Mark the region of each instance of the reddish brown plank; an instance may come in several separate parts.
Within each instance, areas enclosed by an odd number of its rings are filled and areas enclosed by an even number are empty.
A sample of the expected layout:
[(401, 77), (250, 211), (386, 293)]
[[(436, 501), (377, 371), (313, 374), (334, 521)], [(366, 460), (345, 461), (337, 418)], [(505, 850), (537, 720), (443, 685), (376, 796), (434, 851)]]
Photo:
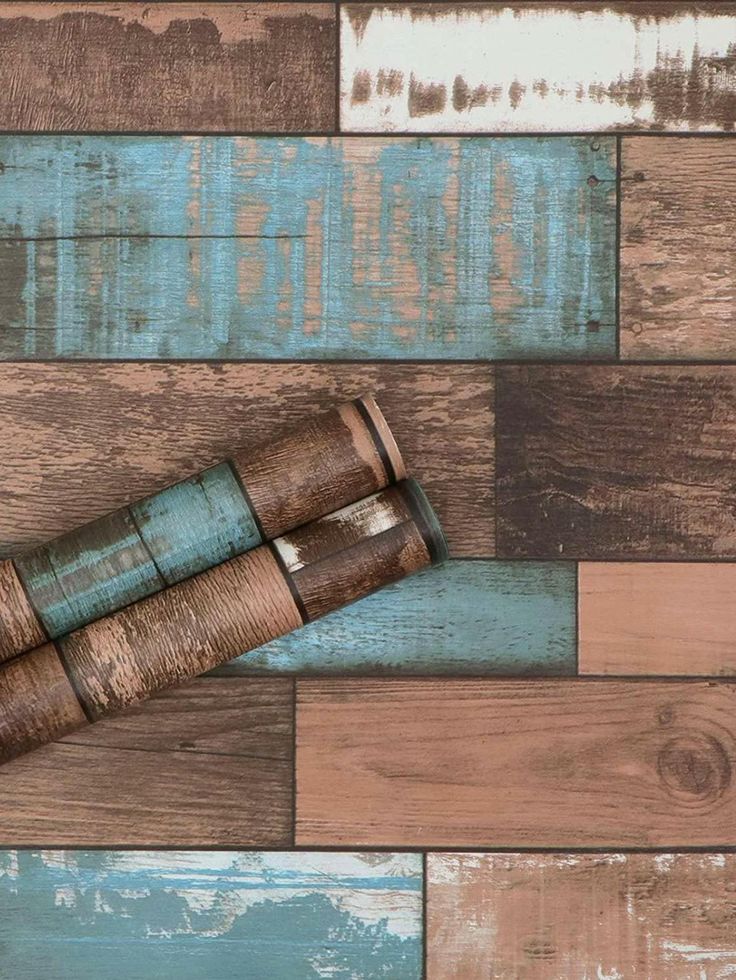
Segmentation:
[(736, 687), (725, 682), (584, 681), (392, 680), (298, 680), (297, 684), (297, 843), (307, 845), (337, 844), (410, 846), (530, 847), (736, 845)]
[(8, 130), (133, 131), (190, 131), (213, 132), (223, 130), (310, 131), (334, 128), (336, 62), (334, 11), (333, 3), (4, 3), (0, 3), (0, 128)]
[(0, 767), (0, 844), (13, 846), (29, 844), (179, 846), (288, 846), (291, 840), (292, 786), (292, 683), (286, 679), (207, 679), (199, 680)]

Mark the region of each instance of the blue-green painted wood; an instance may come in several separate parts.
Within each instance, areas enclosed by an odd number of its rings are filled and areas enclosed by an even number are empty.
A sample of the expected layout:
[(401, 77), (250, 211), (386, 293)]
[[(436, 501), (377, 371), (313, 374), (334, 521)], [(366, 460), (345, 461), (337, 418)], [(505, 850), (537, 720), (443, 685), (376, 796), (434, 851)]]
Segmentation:
[(171, 138), (7, 136), (0, 138), (0, 358), (401, 358), (595, 358), (615, 355), (615, 140), (607, 137), (509, 138)]
[(359, 672), (570, 675), (576, 672), (576, 564), (569, 562), (508, 562), (457, 560), (408, 578), (306, 627), (287, 637), (281, 638), (220, 668), (219, 673), (236, 674), (266, 671), (311, 671), (331, 673)]
[(422, 867), (419, 854), (391, 854), (223, 852), (5, 851), (0, 852), (0, 976), (19, 980), (267, 980), (351, 980), (373, 978), (389, 980), (418, 980), (421, 976)]

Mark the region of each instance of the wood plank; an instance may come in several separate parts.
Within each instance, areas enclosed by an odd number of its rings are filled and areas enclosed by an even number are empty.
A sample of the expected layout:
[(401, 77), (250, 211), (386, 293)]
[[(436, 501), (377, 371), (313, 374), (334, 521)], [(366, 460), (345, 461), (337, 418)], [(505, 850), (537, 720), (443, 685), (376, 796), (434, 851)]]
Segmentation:
[(468, 139), (25, 137), (0, 136), (0, 358), (310, 358), (597, 358), (615, 354), (615, 147), (613, 139), (566, 138), (531, 141)]
[(47, 977), (51, 963), (53, 980), (108, 980), (176, 977), (182, 980), (241, 980), (245, 977), (290, 979), (381, 976), (399, 980), (419, 980), (422, 974), (421, 908), (422, 888), (421, 856), (417, 854), (300, 853), (231, 851), (158, 851), (0, 851), (0, 902), (3, 908), (3, 970), (7, 977)]
[(732, 55), (736, 36), (736, 4), (717, 2), (623, 2), (587, 3), (518, 2), (514, 3), (443, 3), (343, 4), (341, 24), (341, 126), (346, 131), (558, 132), (613, 130), (733, 130), (736, 119), (736, 64)]
[(725, 366), (545, 366), (499, 366), (497, 373), (497, 435), (498, 556), (596, 559), (699, 558), (722, 559), (736, 557), (736, 509), (733, 502), (736, 479), (736, 368)]
[(373, 673), (534, 674), (574, 674), (576, 670), (576, 570), (573, 563), (465, 561), (460, 560), (412, 577), (269, 644), (218, 669), (217, 674), (240, 675), (263, 672)]
[(736, 234), (736, 145), (730, 140), (629, 138), (622, 140), (621, 351), (623, 358), (664, 360), (735, 359), (736, 343), (733, 333), (736, 304), (733, 285), (736, 274), (736, 256), (732, 245)]
[(671, 980), (715, 980), (736, 974), (736, 943), (733, 926), (733, 893), (736, 886), (736, 857), (733, 853), (685, 854), (429, 854), (428, 859), (428, 980), (485, 980), (489, 977), (523, 977), (527, 980), (566, 980), (570, 978), (667, 978)]
[(260, 443), (320, 411), (366, 392), (375, 393), (402, 450), (408, 470), (420, 480), (442, 521), (455, 557), (493, 555), (493, 393), (491, 368), (483, 365), (229, 364), (0, 364), (0, 428), (0, 469), (5, 475), (0, 511), (0, 552), (5, 556), (17, 553), (159, 489), (230, 455), (236, 449)]
[(311, 131), (334, 127), (336, 58), (334, 3), (319, 3), (112, 3), (6, 2), (0, 4), (0, 87), (6, 95), (0, 106), (0, 130), (71, 131)]
[(684, 846), (733, 846), (736, 842), (736, 786), (732, 777), (736, 756), (736, 687), (725, 682), (576, 680), (390, 679), (297, 680), (297, 844), (469, 847)]
[(201, 846), (229, 844), (235, 846), (290, 846), (292, 829), (292, 683), (285, 678), (223, 679), (206, 678), (174, 690), (140, 706), (0, 767), (0, 792), (4, 801), (0, 815), (0, 842), (8, 846), (40, 844)]
[(581, 563), (579, 567), (579, 671), (586, 674), (683, 675), (736, 675), (736, 563), (630, 563)]

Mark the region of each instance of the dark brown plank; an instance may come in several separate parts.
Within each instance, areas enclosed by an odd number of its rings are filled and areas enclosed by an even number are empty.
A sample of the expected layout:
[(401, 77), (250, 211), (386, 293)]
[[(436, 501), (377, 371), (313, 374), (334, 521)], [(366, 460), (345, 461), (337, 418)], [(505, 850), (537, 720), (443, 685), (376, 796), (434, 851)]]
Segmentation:
[(249, 680), (204, 678), (194, 682), (0, 767), (0, 841), (4, 846), (32, 844), (178, 846), (288, 846), (291, 840), (292, 784), (292, 682), (286, 679), (259, 678)]
[(338, 364), (7, 364), (0, 366), (0, 470), (3, 474), (3, 492), (0, 498), (0, 555), (15, 554), (223, 459), (238, 448), (259, 443), (329, 407), (368, 391), (375, 393), (403, 453), (408, 470), (421, 481), (445, 528), (454, 556), (491, 556), (493, 543), (492, 373), (487, 365)]
[(501, 557), (608, 558), (723, 558), (736, 556), (736, 368), (725, 366), (538, 366), (500, 366), (497, 372), (497, 436), (498, 552)]
[(719, 846), (736, 845), (736, 687), (726, 682), (681, 681), (533, 680), (387, 679), (297, 680), (297, 844), (306, 845), (524, 847)]
[(336, 41), (333, 3), (7, 3), (0, 3), (0, 130), (137, 131), (143, 132), (249, 130), (310, 132), (335, 126)]

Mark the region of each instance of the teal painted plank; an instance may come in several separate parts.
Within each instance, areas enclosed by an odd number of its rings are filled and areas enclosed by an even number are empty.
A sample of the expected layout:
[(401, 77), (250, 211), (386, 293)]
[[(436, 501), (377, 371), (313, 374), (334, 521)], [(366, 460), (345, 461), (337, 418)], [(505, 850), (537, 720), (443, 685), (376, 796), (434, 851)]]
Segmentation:
[(156, 980), (175, 977), (179, 980), (346, 980), (374, 978), (417, 980), (421, 977), (422, 863), (419, 854), (244, 852), (181, 852), (51, 851), (0, 851), (0, 975), (17, 980)]
[(576, 566), (569, 562), (507, 562), (458, 560), (403, 581), (306, 627), (289, 637), (276, 640), (220, 669), (219, 673), (236, 674), (265, 671), (363, 672), (568, 675), (576, 672)]
[(615, 355), (615, 140), (611, 138), (173, 138), (6, 136), (0, 138), (0, 358), (182, 358), (595, 358)]

